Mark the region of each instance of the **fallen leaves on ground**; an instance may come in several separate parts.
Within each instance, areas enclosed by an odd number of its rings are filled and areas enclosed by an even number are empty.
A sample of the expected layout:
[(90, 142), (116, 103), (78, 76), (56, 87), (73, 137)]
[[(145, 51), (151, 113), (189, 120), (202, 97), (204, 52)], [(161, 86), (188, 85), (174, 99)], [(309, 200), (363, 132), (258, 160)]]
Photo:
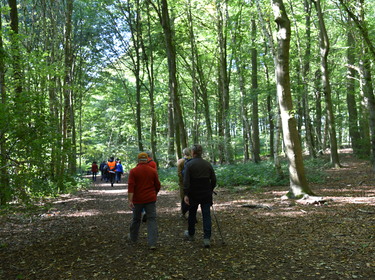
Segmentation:
[(53, 207), (47, 212), (26, 215), (19, 213), (9, 213), (0, 218), (0, 279), (8, 279), (142, 279), (203, 279), (252, 279), (256, 280), (267, 279), (373, 279), (375, 272), (375, 215), (375, 185), (374, 175), (366, 162), (356, 160), (348, 154), (342, 159), (346, 167), (342, 169), (331, 169), (326, 184), (311, 186), (316, 193), (325, 199), (323, 204), (310, 204), (280, 199), (288, 189), (284, 187), (266, 188), (263, 193), (254, 193), (244, 190), (233, 192), (221, 189), (215, 197), (212, 245), (210, 249), (203, 248), (201, 217), (197, 225), (196, 241), (183, 240), (183, 233), (188, 223), (179, 216), (178, 192), (161, 192), (157, 206), (158, 211), (159, 241), (157, 251), (149, 250), (146, 243), (147, 232), (146, 223), (142, 224), (138, 244), (131, 244), (126, 240), (131, 214), (127, 207), (126, 184), (117, 184), (114, 189), (108, 184), (96, 183), (90, 190), (74, 196), (67, 196), (53, 202)]

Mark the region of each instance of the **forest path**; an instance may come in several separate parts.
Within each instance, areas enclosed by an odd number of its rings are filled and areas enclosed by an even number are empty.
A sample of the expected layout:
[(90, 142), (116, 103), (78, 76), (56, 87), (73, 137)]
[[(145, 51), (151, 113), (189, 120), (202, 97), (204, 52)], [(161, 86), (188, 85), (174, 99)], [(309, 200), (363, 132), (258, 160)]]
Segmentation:
[[(179, 217), (178, 192), (160, 191), (157, 205), (159, 232), (159, 243), (156, 251), (150, 251), (147, 246), (145, 223), (141, 225), (140, 239), (137, 245), (129, 244), (126, 238), (132, 213), (127, 208), (127, 184), (117, 184), (112, 188), (110, 184), (96, 183), (88, 190), (73, 196), (64, 196), (53, 202), (52, 208), (48, 211), (31, 214), (14, 213), (0, 216), (0, 279), (109, 279), (138, 279), (142, 280), (157, 279), (245, 279), (264, 280), (273, 279), (372, 279), (375, 274), (375, 178), (367, 162), (356, 160), (349, 155), (342, 155), (342, 162), (346, 168), (329, 170), (326, 185), (312, 185), (313, 191), (329, 200), (325, 205), (311, 205), (279, 199), (287, 191), (286, 187), (266, 188), (266, 192), (256, 193), (244, 190), (235, 192), (220, 190), (215, 198), (215, 210), (226, 245), (223, 244), (214, 218), (212, 245), (210, 249), (203, 248), (201, 239), (202, 231), (201, 217), (198, 224), (196, 242), (183, 241), (183, 232), (186, 228), (186, 222)], [(254, 208), (241, 207), (244, 203)]]

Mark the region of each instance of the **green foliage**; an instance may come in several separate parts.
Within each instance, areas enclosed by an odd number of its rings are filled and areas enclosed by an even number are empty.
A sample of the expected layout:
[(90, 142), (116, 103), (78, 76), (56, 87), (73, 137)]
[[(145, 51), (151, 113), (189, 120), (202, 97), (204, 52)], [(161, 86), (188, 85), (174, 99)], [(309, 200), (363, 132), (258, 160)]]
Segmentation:
[(170, 168), (160, 168), (158, 171), (159, 177), (160, 183), (161, 181), (162, 188), (169, 190), (176, 190), (179, 188), (178, 181), (177, 169), (176, 167), (172, 167)]
[[(244, 186), (261, 187), (268, 186), (285, 185), (288, 183), (288, 179), (278, 177), (272, 162), (270, 161), (263, 161), (263, 162), (256, 164), (252, 162), (241, 164), (229, 165), (217, 166), (215, 169), (217, 176), (217, 180), (218, 186), (228, 188), (232, 188), (238, 186)], [(287, 172), (285, 164), (283, 166), (284, 172)]]
[[(281, 178), (276, 174), (273, 161), (263, 161), (257, 164), (252, 162), (229, 165), (214, 166), (217, 179), (217, 186), (223, 188), (234, 190), (239, 187), (243, 188), (259, 190), (261, 187), (278, 186), (288, 186), (289, 183), (288, 168), (286, 160), (282, 162), (282, 169), (285, 176)], [(329, 167), (329, 162), (321, 157), (317, 159), (309, 159), (305, 160), (305, 169), (308, 182), (313, 183), (324, 183), (325, 174), (324, 169)], [(159, 176), (162, 186), (165, 186), (169, 190), (174, 190), (178, 189), (178, 184), (177, 167), (171, 168), (163, 168), (159, 169)]]
[(305, 174), (307, 178), (308, 182), (315, 183), (324, 183), (326, 176), (325, 168), (326, 169), (331, 168), (329, 160), (324, 158), (318, 158), (312, 159), (310, 158), (304, 161), (305, 167)]

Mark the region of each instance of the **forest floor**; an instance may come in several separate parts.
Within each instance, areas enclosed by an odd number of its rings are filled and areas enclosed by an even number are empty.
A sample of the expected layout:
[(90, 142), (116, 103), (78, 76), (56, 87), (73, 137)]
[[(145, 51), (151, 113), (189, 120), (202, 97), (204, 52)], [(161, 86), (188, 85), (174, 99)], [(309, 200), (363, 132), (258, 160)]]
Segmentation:
[(278, 279), (375, 279), (375, 176), (367, 162), (355, 159), (348, 153), (339, 155), (344, 168), (327, 170), (326, 182), (321, 185), (311, 185), (312, 190), (324, 199), (325, 203), (311, 204), (306, 201), (282, 200), (281, 196), (287, 192), (287, 187), (265, 188), (263, 193), (240, 190), (235, 192), (219, 189), (213, 206), (220, 226), (222, 238), (213, 215), (213, 230), (212, 245), (210, 249), (203, 248), (201, 217), (198, 222), (196, 242), (185, 241), (182, 235), (188, 224), (179, 215), (178, 192), (161, 191), (157, 205), (159, 233), (158, 248), (154, 251), (149, 250), (146, 241), (146, 225), (142, 223), (138, 245), (132, 245), (126, 239), (132, 214), (127, 208), (127, 184), (115, 184), (114, 188), (99, 181), (89, 189), (74, 195), (64, 196), (50, 202), (52, 207), (44, 211), (31, 212), (15, 211), (0, 214), (0, 279), (12, 280), (17, 279), (109, 279), (136, 279), (140, 280), (159, 279), (216, 279), (220, 280), (247, 279), (259, 280)]

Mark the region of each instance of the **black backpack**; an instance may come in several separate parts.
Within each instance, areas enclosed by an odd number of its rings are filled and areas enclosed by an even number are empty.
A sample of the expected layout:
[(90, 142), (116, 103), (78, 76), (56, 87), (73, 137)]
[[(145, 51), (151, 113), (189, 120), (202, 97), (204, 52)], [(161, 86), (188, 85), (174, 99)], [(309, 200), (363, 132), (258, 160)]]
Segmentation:
[(184, 166), (183, 167), (181, 171), (182, 177), (183, 179), (184, 175), (185, 169), (186, 164), (193, 158), (185, 158)]

